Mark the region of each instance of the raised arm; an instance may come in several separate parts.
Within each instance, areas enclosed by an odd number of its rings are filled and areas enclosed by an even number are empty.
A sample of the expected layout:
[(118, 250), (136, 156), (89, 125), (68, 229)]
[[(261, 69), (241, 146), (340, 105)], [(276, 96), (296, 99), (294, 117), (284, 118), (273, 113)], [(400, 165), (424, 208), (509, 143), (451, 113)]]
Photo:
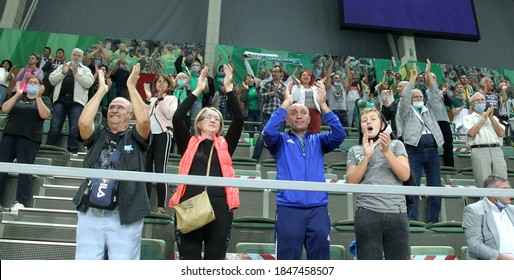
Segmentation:
[(9, 99), (3, 103), (2, 108), (2, 112), (6, 113), (4, 114), (9, 114), (12, 109), (14, 105), (21, 96), (23, 93), (23, 91), (20, 80), (19, 82), (18, 80), (16, 83), (16, 91), (14, 95)]
[(330, 54), (329, 59), (329, 63), (326, 73), (325, 87), (327, 91), (332, 85), (331, 84), (332, 72), (333, 68), (333, 64), (334, 62), (332, 57)]
[(105, 81), (105, 75), (103, 71), (99, 71), (98, 78), (98, 90), (89, 101), (84, 108), (79, 118), (78, 125), (79, 126), (80, 138), (85, 141), (90, 138), (94, 131), (94, 119), (98, 110), (98, 108), (103, 99), (104, 95), (108, 92), (108, 87)]
[(138, 63), (133, 66), (131, 73), (127, 81), (127, 87), (136, 121), (136, 129), (143, 139), (147, 140), (150, 136), (150, 120), (149, 115), (146, 109), (147, 107), (136, 88), (136, 85), (139, 78), (140, 70), (140, 64)]
[(351, 56), (348, 56), (345, 61), (346, 76), (344, 82), (344, 88), (348, 91), (351, 84), (351, 76), (350, 71), (351, 73), (350, 64)]
[(226, 91), (227, 97), (227, 104), (230, 109), (232, 113), (232, 121), (230, 127), (229, 127), (225, 136), (229, 149), (229, 153), (232, 155), (235, 151), (240, 138), (244, 123), (244, 117), (240, 106), (237, 98), (235, 95), (233, 83), (233, 68), (229, 65), (224, 65), (224, 70), (226, 74), (224, 80), (224, 87)]
[(212, 73), (213, 71), (213, 76), (216, 76), (218, 72), (218, 68), (220, 61), (221, 63), (222, 58), (222, 54), (219, 54), (218, 60), (214, 63)]

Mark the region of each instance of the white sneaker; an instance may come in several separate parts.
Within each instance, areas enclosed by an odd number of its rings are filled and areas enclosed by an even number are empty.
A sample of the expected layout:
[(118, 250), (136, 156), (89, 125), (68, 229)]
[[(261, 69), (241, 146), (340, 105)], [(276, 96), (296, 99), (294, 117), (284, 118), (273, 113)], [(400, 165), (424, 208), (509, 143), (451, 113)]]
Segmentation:
[(17, 201), (11, 206), (10, 211), (10, 212), (14, 214), (18, 214), (19, 210), (20, 209), (25, 208), (25, 206)]

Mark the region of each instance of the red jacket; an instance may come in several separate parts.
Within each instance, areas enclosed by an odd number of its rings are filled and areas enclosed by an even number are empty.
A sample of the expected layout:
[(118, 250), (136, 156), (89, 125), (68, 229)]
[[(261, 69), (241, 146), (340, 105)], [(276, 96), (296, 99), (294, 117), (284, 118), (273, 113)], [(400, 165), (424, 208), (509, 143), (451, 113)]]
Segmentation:
[[(213, 144), (217, 153), (220, 164), (223, 177), (234, 177), (234, 170), (232, 166), (232, 162), (231, 157), (228, 151), (228, 147), (227, 143), (223, 137), (214, 136), (214, 142)], [(187, 148), (179, 164), (179, 174), (188, 175), (196, 152), (200, 143), (206, 139), (200, 136), (191, 137)], [(232, 187), (225, 187), (226, 201), (229, 209), (236, 209), (240, 206), (239, 192), (238, 188)], [(178, 205), (186, 190), (186, 184), (179, 184), (176, 191), (173, 195), (169, 202), (169, 207), (174, 207)]]

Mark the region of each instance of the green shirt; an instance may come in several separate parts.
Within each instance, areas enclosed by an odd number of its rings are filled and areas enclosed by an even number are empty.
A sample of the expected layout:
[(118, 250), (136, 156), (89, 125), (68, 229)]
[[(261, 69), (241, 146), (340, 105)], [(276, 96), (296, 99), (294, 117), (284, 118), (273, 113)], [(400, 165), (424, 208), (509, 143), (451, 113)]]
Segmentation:
[(249, 110), (253, 110), (257, 111), (260, 110), (259, 102), (259, 98), (257, 95), (256, 89), (255, 87), (251, 87), (250, 89), (249, 87), (248, 97), (247, 106)]
[[(197, 86), (198, 82), (199, 76), (191, 75), (190, 78), (189, 85), (191, 90), (195, 90)], [(197, 98), (199, 100), (203, 100), (203, 92), (201, 92)]]

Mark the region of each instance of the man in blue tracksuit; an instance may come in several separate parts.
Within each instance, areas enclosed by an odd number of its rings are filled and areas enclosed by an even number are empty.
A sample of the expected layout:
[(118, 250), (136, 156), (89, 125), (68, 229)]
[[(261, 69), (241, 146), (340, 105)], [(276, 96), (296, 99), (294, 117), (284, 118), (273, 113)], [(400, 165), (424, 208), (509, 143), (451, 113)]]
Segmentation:
[[(331, 133), (310, 134), (307, 130), (310, 119), (309, 112), (306, 106), (302, 104), (293, 104), (291, 93), (292, 83), (289, 84), (284, 92), (284, 102), (272, 115), (262, 133), (265, 145), (275, 157), (277, 169), (277, 180), (325, 182), (324, 171), (324, 155), (338, 147), (347, 136), (338, 118), (329, 108), (326, 103), (326, 93), (323, 81), (315, 83), (319, 92), (317, 100), (324, 115), (324, 119), (330, 125)], [(330, 260), (330, 220), (327, 207), (328, 201), (328, 192), (279, 190), (276, 199), (277, 203), (275, 231), (277, 254), (277, 260), (288, 260), (301, 259), (303, 247), (305, 246), (308, 259)], [(284, 119), (291, 129), (288, 133), (280, 132), (280, 126)]]

